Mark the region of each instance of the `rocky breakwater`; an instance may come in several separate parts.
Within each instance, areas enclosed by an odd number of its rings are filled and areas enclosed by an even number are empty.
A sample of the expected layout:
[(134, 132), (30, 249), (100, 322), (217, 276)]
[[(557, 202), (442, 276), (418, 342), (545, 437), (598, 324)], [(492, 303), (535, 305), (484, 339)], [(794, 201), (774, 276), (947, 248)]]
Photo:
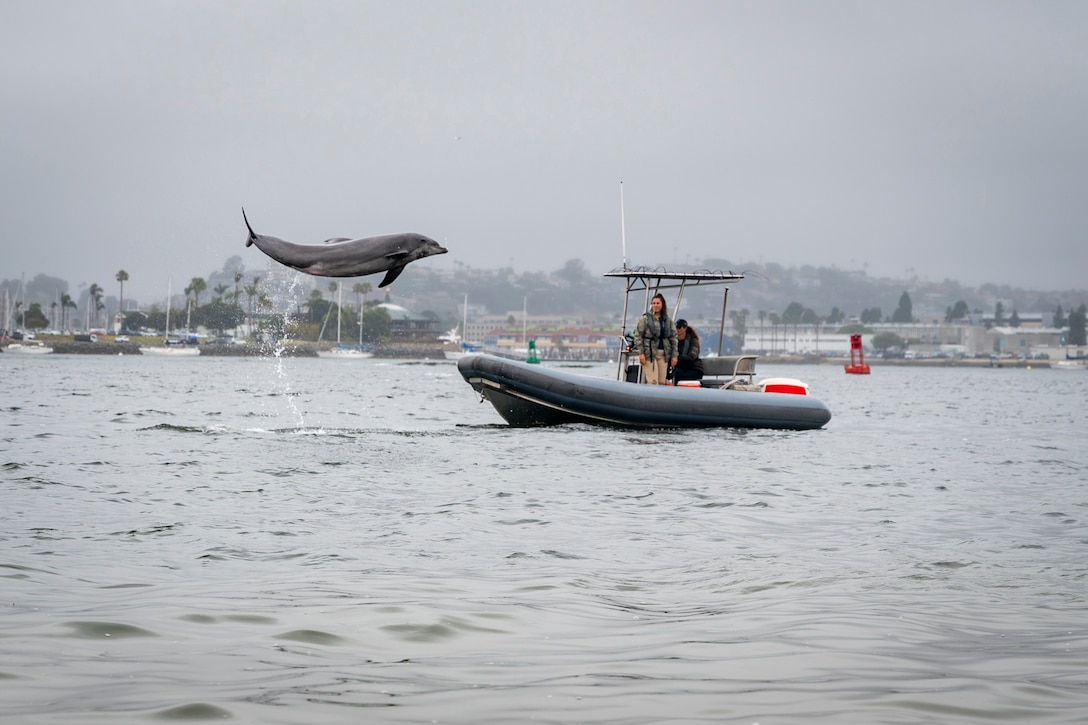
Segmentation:
[(382, 343), (376, 346), (374, 352), (375, 358), (425, 360), (445, 360), (444, 347), (439, 343), (412, 343), (406, 342), (404, 343)]
[(138, 344), (129, 342), (125, 343), (99, 341), (95, 342), (85, 341), (50, 342), (54, 354), (112, 355), (141, 355)]
[(309, 344), (287, 344), (281, 347), (276, 347), (266, 344), (254, 344), (248, 343), (243, 345), (232, 344), (205, 344), (200, 346), (200, 355), (204, 357), (288, 357), (292, 358), (317, 357), (316, 347)]
[[(318, 349), (331, 349), (329, 343), (295, 343), (287, 342), (281, 348), (266, 344), (200, 344), (201, 356), (236, 357), (254, 356), (267, 357), (273, 356), (290, 357), (318, 357)], [(380, 343), (374, 347), (374, 357), (394, 359), (444, 359), (443, 347), (439, 344), (427, 343)]]

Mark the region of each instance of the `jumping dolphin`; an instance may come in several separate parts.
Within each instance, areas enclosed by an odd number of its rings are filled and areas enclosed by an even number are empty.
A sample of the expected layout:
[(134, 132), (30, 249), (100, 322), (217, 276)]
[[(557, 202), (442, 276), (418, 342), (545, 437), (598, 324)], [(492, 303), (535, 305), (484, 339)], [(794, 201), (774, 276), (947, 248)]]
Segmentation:
[(378, 287), (384, 287), (392, 283), (410, 262), (429, 256), (447, 253), (448, 250), (426, 236), (414, 233), (400, 233), (350, 240), (346, 238), (333, 238), (320, 245), (299, 245), (271, 236), (255, 234), (242, 209), (248, 232), (246, 246), (255, 245), (265, 254), (280, 263), (310, 275), (328, 277), (356, 277), (382, 272), (387, 272)]

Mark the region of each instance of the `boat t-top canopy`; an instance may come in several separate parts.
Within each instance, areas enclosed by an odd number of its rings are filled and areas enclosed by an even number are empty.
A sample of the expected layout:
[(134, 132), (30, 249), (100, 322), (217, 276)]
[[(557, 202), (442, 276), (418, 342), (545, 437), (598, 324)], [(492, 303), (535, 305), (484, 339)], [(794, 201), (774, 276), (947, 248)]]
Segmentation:
[(663, 290), (677, 290), (676, 300), (670, 305), (674, 319), (679, 312), (684, 290), (689, 287), (716, 285), (724, 285), (721, 319), (719, 327), (719, 345), (718, 354), (721, 354), (721, 344), (724, 327), (729, 286), (744, 279), (744, 275), (732, 272), (703, 270), (692, 272), (675, 272), (660, 268), (638, 267), (628, 268), (626, 266), (606, 273), (602, 276), (625, 279), (626, 287), (624, 302), (622, 334), (626, 335), (631, 292), (645, 291), (644, 310), (649, 306), (650, 296)]
[(646, 289), (671, 289), (714, 284), (731, 284), (744, 280), (744, 275), (732, 272), (703, 270), (694, 272), (671, 272), (661, 268), (638, 267), (617, 269), (606, 273), (602, 276), (626, 279), (628, 292)]

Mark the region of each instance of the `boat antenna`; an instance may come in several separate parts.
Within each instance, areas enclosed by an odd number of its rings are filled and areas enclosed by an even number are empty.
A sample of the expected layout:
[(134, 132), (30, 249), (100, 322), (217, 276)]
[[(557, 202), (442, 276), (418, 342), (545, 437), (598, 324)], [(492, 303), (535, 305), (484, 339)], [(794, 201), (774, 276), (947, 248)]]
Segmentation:
[(620, 185), (621, 217), (621, 233), (622, 255), (622, 267), (623, 271), (626, 271), (626, 250), (625, 229), (624, 210), (623, 187), (623, 183), (621, 180)]

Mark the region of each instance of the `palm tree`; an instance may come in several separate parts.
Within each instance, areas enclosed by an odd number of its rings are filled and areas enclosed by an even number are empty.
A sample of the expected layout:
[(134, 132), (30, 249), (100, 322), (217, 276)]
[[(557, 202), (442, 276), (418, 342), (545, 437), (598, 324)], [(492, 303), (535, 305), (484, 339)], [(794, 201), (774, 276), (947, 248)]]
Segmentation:
[(58, 301), (53, 301), (51, 304), (51, 317), (50, 321), (52, 329), (58, 329), (56, 317), (56, 312), (58, 305)]
[(94, 311), (94, 317), (91, 323), (91, 327), (97, 327), (98, 313), (101, 307), (102, 288), (96, 283), (92, 283), (88, 290), (88, 304)]
[[(352, 291), (357, 297), (358, 311), (361, 319), (366, 300), (366, 296), (372, 291), (372, 285), (368, 282), (361, 283), (357, 283), (353, 286)], [(359, 302), (359, 297), (361, 296), (362, 300), (363, 301)]]
[(313, 324), (316, 320), (314, 318), (314, 314), (319, 306), (318, 303), (324, 300), (320, 289), (315, 287), (311, 292), (309, 296), (307, 305), (308, 309), (309, 322)]
[(254, 302), (255, 298), (260, 302), (258, 286), (260, 281), (260, 276), (255, 276), (252, 280), (252, 284), (244, 287), (244, 291), (247, 296), (249, 311), (249, 318), (248, 325), (251, 332), (253, 327), (254, 307)]
[(804, 312), (804, 308), (799, 302), (793, 301), (787, 307), (782, 314), (781, 319), (784, 326), (783, 344), (783, 349), (785, 352), (785, 341), (788, 330), (788, 325), (792, 324), (794, 331), (794, 353), (797, 353), (797, 328), (801, 321)]
[(191, 292), (194, 296), (195, 306), (199, 309), (199, 297), (201, 293), (207, 289), (207, 283), (203, 278), (195, 277), (191, 279), (190, 286), (186, 288), (186, 292), (187, 296)]
[(225, 284), (221, 283), (214, 288), (214, 292), (215, 292), (217, 296), (213, 298), (213, 302), (218, 300), (222, 300), (224, 293), (230, 288)]
[(77, 304), (68, 293), (62, 293), (60, 302), (61, 306), (62, 332), (68, 330), (70, 326), (70, 316), (67, 310), (77, 308)]
[(123, 333), (124, 327), (124, 316), (123, 293), (124, 282), (129, 279), (129, 274), (123, 268), (116, 273), (115, 279), (120, 285), (119, 320), (119, 332)]
[[(328, 321), (333, 305), (331, 301), (333, 295), (338, 289), (337, 282), (333, 281), (328, 284), (328, 289), (330, 293), (330, 302), (318, 336), (318, 341), (322, 340), (324, 331)], [(319, 300), (321, 297), (320, 292), (315, 289)], [(338, 309), (338, 332), (339, 330), (339, 307)]]
[(96, 284), (92, 286), (96, 288), (93, 295), (94, 305), (94, 318), (96, 325), (99, 318), (99, 313), (106, 309), (106, 307), (103, 301), (104, 295), (104, 289)]
[(746, 327), (746, 320), (749, 313), (747, 309), (743, 309), (739, 311), (730, 311), (729, 314), (733, 325), (737, 346), (736, 352), (742, 352), (744, 347), (747, 330)]
[(243, 273), (236, 271), (233, 276), (234, 284), (233, 300), (235, 305), (238, 306), (238, 301), (240, 294), (239, 287), (239, 283), (243, 278)]

